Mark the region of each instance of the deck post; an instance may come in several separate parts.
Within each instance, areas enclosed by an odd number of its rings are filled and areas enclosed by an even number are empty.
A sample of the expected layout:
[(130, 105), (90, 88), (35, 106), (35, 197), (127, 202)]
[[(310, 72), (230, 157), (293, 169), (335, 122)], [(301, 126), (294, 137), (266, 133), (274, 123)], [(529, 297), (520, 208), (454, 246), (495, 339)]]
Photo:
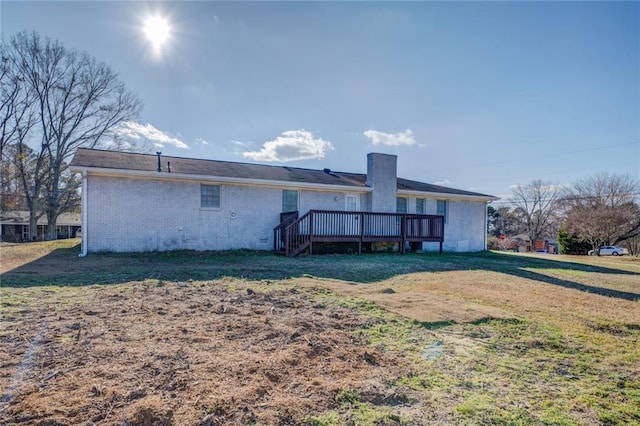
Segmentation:
[(401, 217), (401, 242), (400, 240), (401, 248), (401, 254), (404, 254), (405, 252), (406, 230), (407, 228), (407, 217), (404, 213)]
[(313, 227), (314, 221), (314, 211), (310, 209), (309, 222), (309, 254), (311, 255), (313, 254), (314, 226)]
[(444, 223), (444, 217), (442, 217), (441, 220), (441, 227), (442, 233), (441, 231), (441, 236), (439, 244), (439, 254), (442, 255), (443, 251), (444, 233), (445, 224)]
[(364, 213), (360, 212), (359, 216), (360, 224), (359, 223), (360, 227), (358, 246), (358, 254), (362, 254), (362, 244), (364, 236)]

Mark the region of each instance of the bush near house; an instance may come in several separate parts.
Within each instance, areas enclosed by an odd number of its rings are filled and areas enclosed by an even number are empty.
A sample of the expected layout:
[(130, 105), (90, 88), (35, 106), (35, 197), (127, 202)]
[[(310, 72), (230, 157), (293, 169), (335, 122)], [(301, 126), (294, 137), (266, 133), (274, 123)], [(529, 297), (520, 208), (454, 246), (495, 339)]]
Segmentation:
[(560, 254), (576, 255), (580, 255), (587, 254), (592, 248), (590, 244), (579, 240), (575, 234), (570, 234), (566, 229), (560, 229), (558, 233), (558, 241), (560, 249)]

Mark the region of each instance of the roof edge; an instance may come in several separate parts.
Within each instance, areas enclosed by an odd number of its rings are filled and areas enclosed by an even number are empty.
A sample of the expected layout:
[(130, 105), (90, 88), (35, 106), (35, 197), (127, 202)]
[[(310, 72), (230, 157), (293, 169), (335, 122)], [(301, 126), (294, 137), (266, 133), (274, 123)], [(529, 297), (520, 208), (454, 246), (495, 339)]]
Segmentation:
[(144, 171), (117, 169), (89, 167), (83, 166), (70, 166), (71, 172), (80, 173), (87, 172), (99, 176), (124, 177), (133, 177), (145, 179), (160, 180), (175, 180), (201, 182), (205, 181), (225, 183), (232, 183), (242, 185), (251, 185), (269, 187), (290, 187), (313, 189), (328, 189), (337, 190), (345, 192), (371, 192), (372, 188), (364, 186), (342, 185), (336, 185), (302, 182), (295, 182), (274, 180), (228, 177), (222, 176), (174, 173), (151, 171)]
[(476, 201), (484, 201), (486, 202), (493, 201), (501, 199), (498, 197), (482, 194), (477, 194), (473, 195), (469, 194), (460, 194), (440, 192), (417, 191), (413, 190), (397, 190), (398, 195), (405, 195), (422, 196), (427, 195), (431, 197), (438, 198), (443, 198), (444, 195), (449, 199), (461, 200)]

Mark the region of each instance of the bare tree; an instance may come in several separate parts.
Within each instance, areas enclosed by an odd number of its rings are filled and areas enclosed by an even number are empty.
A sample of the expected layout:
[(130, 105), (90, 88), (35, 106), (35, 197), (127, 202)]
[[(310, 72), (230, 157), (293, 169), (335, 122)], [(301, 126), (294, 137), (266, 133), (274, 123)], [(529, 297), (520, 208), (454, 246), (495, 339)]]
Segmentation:
[(526, 185), (518, 185), (512, 188), (512, 196), (511, 201), (516, 207), (518, 214), (514, 216), (519, 218), (520, 224), (529, 237), (533, 245), (536, 240), (546, 239), (554, 237), (557, 233), (559, 222), (559, 202), (561, 191), (560, 186), (549, 182), (544, 182), (540, 180), (535, 180)]
[(17, 166), (15, 160), (17, 156), (17, 152), (18, 148), (16, 144), (10, 144), (4, 148), (4, 157), (0, 164), (0, 176), (3, 176), (0, 180), (0, 190), (1, 194), (0, 201), (0, 211), (24, 211), (28, 209), (24, 195), (22, 180)]
[(8, 47), (4, 42), (0, 42), (0, 159), (2, 163), (0, 170), (0, 208), (4, 209), (22, 204), (15, 199), (24, 188), (14, 185), (21, 180), (15, 173), (20, 169), (17, 165), (19, 147), (26, 141), (35, 122), (35, 98), (32, 91), (24, 84), (24, 80), (14, 67), (8, 55)]
[(117, 75), (105, 64), (97, 61), (86, 53), (67, 49), (59, 42), (40, 37), (35, 33), (22, 32), (11, 38), (6, 54), (9, 63), (36, 99), (37, 133), (39, 140), (35, 164), (36, 184), (29, 189), (31, 199), (39, 201), (41, 194), (46, 194), (44, 209), (48, 218), (47, 239), (55, 239), (57, 218), (70, 198), (66, 192), (77, 190), (64, 177), (71, 157), (78, 147), (95, 147), (111, 136), (120, 124), (137, 116), (142, 102), (120, 82)]
[(640, 235), (640, 206), (637, 202), (640, 198), (640, 182), (631, 176), (602, 173), (591, 177), (580, 180), (568, 191), (564, 198), (567, 209), (564, 226), (569, 232), (574, 234), (583, 241), (588, 242), (595, 249), (601, 245), (608, 245), (615, 244)]

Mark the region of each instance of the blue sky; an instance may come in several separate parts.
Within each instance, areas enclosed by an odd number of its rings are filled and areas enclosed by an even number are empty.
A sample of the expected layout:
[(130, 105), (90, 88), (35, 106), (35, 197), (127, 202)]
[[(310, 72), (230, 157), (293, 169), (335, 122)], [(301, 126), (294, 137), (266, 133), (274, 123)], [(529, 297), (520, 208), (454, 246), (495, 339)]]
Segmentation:
[[(116, 70), (124, 83), (141, 97), (145, 106), (137, 122), (121, 128), (123, 135), (146, 138), (166, 155), (265, 163), (356, 172), (365, 172), (367, 152), (397, 153), (399, 176), (502, 196), (510, 195), (510, 186), (542, 178), (563, 185), (602, 171), (640, 175), (640, 3), (636, 2), (238, 2), (15, 2), (3, 0), (0, 4), (0, 22), (4, 39), (24, 29), (59, 40), (67, 47), (84, 50)], [(158, 54), (144, 37), (142, 24), (149, 15), (163, 15), (171, 24), (171, 38)]]

